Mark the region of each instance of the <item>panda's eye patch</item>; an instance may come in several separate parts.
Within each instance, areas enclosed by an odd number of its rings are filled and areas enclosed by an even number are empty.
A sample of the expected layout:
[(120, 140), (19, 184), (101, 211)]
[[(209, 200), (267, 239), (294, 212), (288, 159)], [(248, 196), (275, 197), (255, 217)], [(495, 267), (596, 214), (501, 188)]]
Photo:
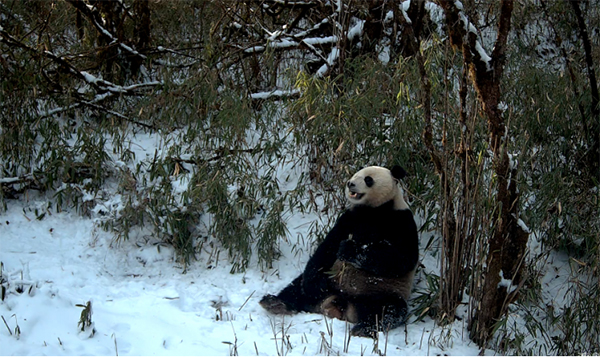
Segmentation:
[(374, 183), (374, 181), (372, 177), (368, 176), (367, 175), (364, 179), (365, 183), (367, 186), (368, 187), (372, 187)]

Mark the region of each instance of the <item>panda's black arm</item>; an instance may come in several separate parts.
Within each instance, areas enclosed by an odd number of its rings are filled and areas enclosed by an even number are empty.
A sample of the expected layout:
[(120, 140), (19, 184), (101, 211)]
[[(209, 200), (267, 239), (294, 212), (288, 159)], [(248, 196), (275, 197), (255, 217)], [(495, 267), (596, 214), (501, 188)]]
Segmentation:
[(350, 263), (360, 269), (381, 277), (397, 277), (402, 276), (414, 269), (418, 261), (418, 248), (416, 244), (402, 247), (392, 245), (382, 242), (366, 245), (351, 240), (347, 240), (341, 243), (338, 255), (339, 259)]
[(349, 223), (350, 221), (348, 212), (344, 212), (338, 219), (333, 227), (329, 232), (324, 240), (318, 247), (307, 263), (303, 275), (303, 288), (305, 294), (317, 295), (327, 290), (331, 281), (329, 273), (333, 265), (337, 258), (337, 253), (340, 247), (340, 243), (348, 237), (349, 231)]
[(389, 217), (374, 223), (378, 229), (371, 228), (367, 222), (367, 232), (377, 232), (376, 236), (364, 235), (355, 237), (343, 241), (337, 254), (339, 259), (346, 261), (359, 268), (377, 276), (388, 277), (396, 277), (401, 276), (413, 270), (418, 261), (418, 233), (411, 211), (396, 211)]

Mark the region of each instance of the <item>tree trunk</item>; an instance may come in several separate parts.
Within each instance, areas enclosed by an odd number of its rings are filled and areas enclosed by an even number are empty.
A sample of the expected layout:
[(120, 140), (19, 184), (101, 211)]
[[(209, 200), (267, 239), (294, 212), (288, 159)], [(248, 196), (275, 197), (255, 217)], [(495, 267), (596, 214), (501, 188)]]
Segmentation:
[[(135, 15), (134, 36), (135, 49), (142, 52), (150, 45), (150, 33), (151, 27), (150, 12), (148, 0), (134, 0), (132, 7)], [(133, 76), (137, 75), (143, 59), (138, 56), (130, 56), (131, 66), (131, 71)]]
[(493, 224), (494, 228), (489, 242), (483, 282), (472, 295), (478, 302), (477, 307), (469, 323), (470, 337), (482, 347), (491, 336), (494, 325), (506, 311), (507, 306), (516, 296), (516, 291), (509, 291), (501, 279), (511, 279), (513, 285), (517, 285), (517, 279), (521, 279), (522, 262), (528, 235), (518, 223), (519, 196), (516, 187), (516, 171), (511, 169), (511, 165), (506, 148), (508, 138), (502, 110), (499, 107), (501, 97), (500, 82), (502, 78), (507, 37), (510, 30), (513, 7), (513, 0), (502, 0), (501, 5), (497, 39), (490, 59), (486, 59), (478, 42), (477, 34), (467, 30), (468, 26), (461, 20), (466, 18), (454, 4), (446, 0), (441, 0), (440, 4), (446, 13), (446, 22), (451, 43), (462, 51), (465, 64), (470, 68), (470, 76), (482, 106), (482, 114), (488, 120), (489, 145), (493, 155), (493, 168), (496, 178), (496, 207)]
[[(587, 74), (590, 86), (591, 96), (591, 125), (584, 135), (588, 136), (588, 143), (590, 148), (586, 154), (585, 159), (591, 175), (589, 176), (600, 182), (600, 136), (599, 132), (600, 126), (600, 104), (599, 93), (597, 81), (593, 62), (593, 58), (591, 44), (584, 18), (581, 9), (579, 5), (580, 1), (573, 0), (566, 2), (570, 3), (577, 19), (579, 34), (583, 45), (585, 56), (585, 60), (587, 68)], [(584, 128), (588, 125), (585, 116), (581, 119), (584, 121)]]

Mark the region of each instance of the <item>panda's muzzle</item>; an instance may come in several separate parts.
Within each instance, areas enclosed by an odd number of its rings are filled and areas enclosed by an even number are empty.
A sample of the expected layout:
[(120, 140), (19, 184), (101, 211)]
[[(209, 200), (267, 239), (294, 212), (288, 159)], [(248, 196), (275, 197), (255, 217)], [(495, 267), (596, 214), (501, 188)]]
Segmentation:
[(364, 195), (364, 193), (360, 193), (352, 191), (349, 191), (348, 194), (349, 198), (357, 200), (360, 200)]
[(355, 191), (355, 186), (356, 186), (353, 182), (349, 181), (347, 182), (348, 196), (351, 199), (360, 200), (364, 195), (364, 193), (362, 193)]

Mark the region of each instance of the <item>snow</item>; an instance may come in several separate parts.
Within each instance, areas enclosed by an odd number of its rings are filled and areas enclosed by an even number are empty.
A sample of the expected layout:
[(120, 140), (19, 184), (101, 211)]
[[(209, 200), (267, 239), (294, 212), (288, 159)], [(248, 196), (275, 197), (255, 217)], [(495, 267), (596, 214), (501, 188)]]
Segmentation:
[(335, 47), (334, 46), (329, 54), (325, 64), (322, 65), (318, 70), (316, 74), (317, 77), (321, 77), (325, 76), (330, 67), (333, 66), (333, 65), (339, 56), (339, 48)]
[(100, 31), (107, 37), (111, 39), (112, 43), (110, 44), (116, 43), (123, 49), (130, 53), (139, 57), (143, 59), (144, 59), (148, 58), (146, 56), (140, 53), (129, 46), (123, 43), (118, 41), (110, 32), (103, 27), (103, 24), (99, 24), (98, 22), (94, 21), (95, 27)]
[(437, 34), (443, 38), (445, 33), (443, 29), (443, 20), (445, 16), (444, 12), (440, 6), (436, 4), (428, 1), (425, 5), (425, 9), (427, 10), (432, 21), (435, 25)]
[(288, 40), (289, 39), (282, 39), (279, 41), (269, 42), (269, 47), (278, 48), (287, 48), (297, 46), (298, 44), (297, 42)]
[(490, 63), (491, 59), (491, 58), (485, 51), (482, 46), (480, 41), (477, 41), (476, 44), (476, 50), (479, 54), (480, 58), (480, 60), (484, 62), (486, 65), (487, 70), (490, 71), (491, 69)]
[(384, 45), (386, 46), (378, 47), (378, 58), (380, 62), (384, 64), (388, 64), (390, 59), (390, 46), (388, 45)]
[(21, 181), (22, 179), (18, 177), (9, 177), (7, 178), (0, 178), (0, 183), (11, 183)]
[(313, 31), (318, 29), (321, 26), (330, 22), (329, 18), (327, 17), (322, 20), (322, 21), (315, 25), (310, 29), (303, 31), (300, 32), (293, 36), (296, 38), (302, 38), (306, 36)]
[(510, 279), (508, 279), (504, 278), (502, 269), (501, 271), (500, 269), (500, 273), (499, 273), (501, 280), (498, 284), (498, 287), (504, 287), (507, 289), (507, 293), (509, 294), (515, 291), (518, 287), (517, 285), (513, 285), (513, 281)]
[(394, 12), (391, 10), (389, 10), (386, 14), (385, 18), (384, 19), (384, 23), (390, 23), (394, 18)]
[(412, 22), (410, 18), (407, 13), (407, 12), (410, 7), (410, 0), (405, 0), (407, 1), (403, 1), (400, 7), (403, 17), (404, 17), (407, 24), (412, 24)]
[(286, 97), (292, 96), (300, 94), (300, 90), (299, 89), (296, 89), (292, 90), (275, 90), (271, 91), (254, 93), (249, 96), (253, 99), (267, 99), (275, 97), (275, 98)]
[(86, 81), (92, 84), (95, 84), (101, 82), (101, 79), (98, 78), (92, 75), (85, 71), (81, 71), (80, 73), (82, 74)]
[(245, 53), (249, 53), (262, 52), (266, 49), (265, 48), (264, 46), (252, 46), (254, 47), (250, 47), (244, 50)]
[[(39, 221), (32, 209), (44, 207), (43, 201), (11, 202), (0, 223), (2, 274), (10, 283), (5, 301), (0, 302), (0, 312), (12, 331), (18, 325), (21, 331), (18, 338), (5, 327), (0, 328), (0, 346), (4, 355), (229, 355), (235, 347), (240, 355), (277, 355), (282, 349), (290, 355), (306, 355), (325, 354), (321, 349), (325, 342), (332, 353), (355, 355), (373, 353), (373, 339), (351, 338), (347, 353), (343, 352), (346, 323), (314, 314), (300, 314), (290, 317), (278, 317), (267, 314), (257, 303), (265, 293), (275, 293), (289, 283), (306, 261), (307, 253), (297, 261), (289, 249), (279, 263), (279, 269), (263, 273), (254, 267), (244, 274), (230, 274), (226, 259), (222, 257), (210, 270), (204, 256), (184, 273), (175, 261), (173, 250), (165, 246), (148, 243), (141, 239), (116, 243), (110, 235), (97, 227), (94, 220), (66, 212), (48, 214)], [(480, 350), (460, 336), (460, 325), (450, 327), (455, 335), (451, 347), (428, 346), (426, 340), (442, 333), (430, 319), (391, 331), (387, 339), (387, 354), (417, 355), (446, 353), (475, 356)], [(75, 305), (85, 305), (89, 300), (92, 306), (93, 337), (90, 331), (79, 332), (78, 323), (83, 308)], [(289, 224), (293, 236), (304, 233), (312, 217), (296, 216)], [(282, 345), (281, 332), (283, 328), (288, 342)], [(384, 337), (382, 333), (379, 347), (383, 352)]]
[[(283, 255), (272, 270), (262, 271), (254, 263), (244, 274), (232, 274), (225, 254), (216, 260), (203, 253), (183, 272), (173, 249), (148, 236), (134, 233), (129, 241), (115, 241), (114, 236), (100, 228), (100, 216), (123, 209), (123, 198), (114, 192), (107, 200), (90, 209), (92, 217), (82, 217), (74, 212), (49, 210), (47, 200), (34, 194), (20, 201), (8, 200), (8, 208), (0, 221), (0, 279), (7, 288), (7, 295), (0, 303), (0, 355), (282, 355), (340, 354), (345, 355), (377, 355), (372, 339), (352, 338), (346, 347), (348, 325), (342, 321), (327, 319), (317, 314), (301, 314), (283, 317), (269, 315), (257, 303), (264, 294), (275, 293), (287, 285), (303, 269), (311, 249), (294, 250), (293, 242), (313, 239), (309, 233), (312, 222), (326, 219), (315, 214), (286, 214), (289, 237), (280, 243)], [(391, 355), (478, 355), (480, 349), (468, 340), (464, 319), (442, 328), (428, 317), (416, 323), (414, 315), (405, 327), (380, 335), (379, 349)], [(568, 256), (554, 253), (551, 259), (556, 259), (543, 277), (544, 301), (560, 307), (568, 303), (565, 289), (570, 275)], [(117, 94), (162, 84), (156, 81), (127, 86), (120, 86), (85, 72), (79, 72), (86, 83), (105, 86), (109, 92), (97, 95), (86, 104), (93, 105)], [(270, 48), (298, 46), (300, 40), (310, 46), (338, 42), (337, 36), (299, 39), (300, 35), (292, 36), (296, 41), (284, 38), (276, 41), (281, 32), (276, 32), (267, 44)], [(168, 150), (157, 149), (162, 141), (152, 137), (136, 138), (130, 146), (138, 158), (157, 152), (159, 157)], [(417, 275), (417, 289), (422, 288), (424, 274), (439, 274), (439, 256), (421, 251), (422, 268)], [(92, 326), (81, 333), (78, 324), (83, 307), (89, 301), (92, 307)], [(251, 98), (260, 99), (298, 95), (298, 90), (277, 90), (251, 94)], [(302, 169), (289, 164), (280, 173), (282, 177), (291, 172), (291, 181), (281, 182), (283, 190), (302, 174)], [(324, 75), (339, 57), (339, 49), (334, 47), (317, 75)], [(444, 12), (435, 3), (426, 3), (426, 7), (438, 27)], [(356, 21), (346, 34), (350, 40), (362, 34), (364, 21)], [(189, 183), (183, 176), (173, 181), (176, 194), (183, 193)], [(490, 60), (478, 35), (477, 46), (478, 57), (488, 65)], [(529, 242), (530, 250), (541, 255), (542, 245), (533, 235)], [(385, 63), (389, 61), (389, 44), (380, 48), (379, 59)], [(500, 273), (500, 284), (511, 291), (517, 288)], [(81, 200), (94, 203), (95, 197), (78, 185), (83, 195)], [(49, 116), (80, 104), (52, 109), (41, 115)], [(265, 46), (255, 46), (243, 50), (248, 53), (265, 51)], [(144, 58), (140, 53), (120, 42), (120, 48)], [(0, 178), (0, 184), (23, 180), (18, 177)], [(532, 233), (523, 220), (518, 219), (517, 223), (526, 233)], [(408, 22), (407, 10), (410, 1), (403, 1), (401, 9)], [(475, 27), (464, 17), (465, 28), (477, 34)], [(424, 232), (421, 238), (423, 247), (432, 233)], [(507, 111), (506, 103), (500, 102), (498, 110)], [(517, 164), (510, 153), (511, 169)], [(461, 306), (458, 316), (468, 316)], [(337, 8), (341, 12), (342, 2), (337, 0)], [(494, 355), (495, 351), (485, 350), (485, 354)], [(393, 19), (388, 11), (386, 21)], [(462, 11), (462, 2), (455, 5)]]
[(339, 40), (337, 36), (326, 36), (328, 37), (309, 38), (303, 39), (302, 42), (307, 44), (310, 45), (318, 45), (331, 43), (335, 43)]
[[(259, 268), (255, 256), (246, 273), (231, 274), (226, 254), (216, 255), (203, 251), (185, 269), (178, 263), (174, 250), (143, 231), (132, 231), (129, 240), (116, 241), (114, 236), (99, 227), (105, 216), (117, 213), (124, 208), (124, 197), (112, 191), (101, 202), (80, 187), (84, 200), (97, 205), (89, 209), (91, 217), (83, 217), (73, 211), (57, 212), (49, 207), (47, 198), (34, 193), (19, 200), (10, 200), (0, 222), (0, 261), (2, 265), (0, 280), (7, 289), (6, 297), (0, 303), (0, 316), (6, 320), (6, 326), (0, 326), (0, 355), (229, 355), (233, 354), (246, 355), (376, 355), (380, 352), (390, 355), (479, 355), (480, 349), (467, 338), (467, 304), (461, 305), (457, 313), (462, 319), (442, 327), (426, 315), (420, 322), (412, 315), (405, 326), (379, 336), (378, 352), (372, 339), (354, 337), (347, 343), (348, 323), (325, 318), (321, 315), (304, 313), (285, 317), (270, 315), (257, 304), (263, 295), (277, 293), (302, 271), (310, 255), (312, 223), (327, 222), (329, 217), (313, 213), (285, 213), (289, 235), (280, 241), (282, 256), (271, 269), (264, 271)], [(166, 156), (179, 134), (175, 131), (165, 136), (146, 133), (131, 134), (125, 141), (138, 162)], [(424, 231), (421, 235), (421, 266), (416, 275), (413, 298), (427, 292), (426, 276), (440, 272), (440, 258), (437, 249), (424, 250), (437, 233)], [(560, 277), (551, 265), (543, 278), (545, 301), (559, 307), (566, 303), (565, 284), (569, 278), (569, 258), (559, 255)], [(306, 169), (290, 160), (278, 165), (276, 174), (282, 191), (294, 188)], [(92, 325), (82, 332), (78, 326), (83, 307), (90, 301), (92, 309)], [(182, 193), (189, 183), (184, 174), (172, 180), (176, 193)], [(530, 251), (540, 255), (541, 243), (532, 235)], [(501, 285), (514, 289), (511, 281), (501, 276)], [(261, 94), (267, 96), (288, 94), (280, 90)], [(10, 182), (19, 178), (1, 178), (2, 182)], [(417, 215), (417, 226), (424, 224), (422, 218)], [(495, 355), (494, 351), (484, 350), (485, 355)]]
[[(272, 34), (269, 39), (270, 39), (267, 44), (267, 47), (272, 48), (281, 48), (279, 49), (292, 48), (298, 46), (298, 42), (287, 39), (282, 39), (277, 41), (273, 40), (279, 34)], [(252, 46), (243, 50), (246, 53), (258, 53), (266, 51), (266, 47), (261, 45)]]
[(355, 20), (356, 22), (348, 31), (347, 36), (348, 40), (352, 41), (355, 37), (359, 37), (362, 35), (365, 22), (365, 20)]
[(401, 7), (402, 11), (406, 11), (405, 12), (409, 10), (411, 2), (411, 0), (406, 0), (402, 2)]
[(459, 11), (460, 18), (464, 25), (465, 31), (471, 32), (475, 34), (477, 38), (476, 40), (475, 49), (479, 55), (479, 59), (486, 64), (487, 71), (491, 71), (491, 67), (490, 62), (491, 62), (491, 58), (483, 47), (481, 37), (480, 37), (476, 27), (471, 23), (463, 11), (463, 6), (460, 1), (456, 1), (455, 5)]
[(310, 2), (304, 1), (300, 1), (282, 0), (273, 0), (274, 3), (289, 5), (300, 5), (298, 6), (305, 5), (312, 5), (312, 3)]
[(518, 219), (517, 222), (517, 223), (519, 226), (525, 233), (530, 234), (531, 232), (529, 228), (522, 219)]

